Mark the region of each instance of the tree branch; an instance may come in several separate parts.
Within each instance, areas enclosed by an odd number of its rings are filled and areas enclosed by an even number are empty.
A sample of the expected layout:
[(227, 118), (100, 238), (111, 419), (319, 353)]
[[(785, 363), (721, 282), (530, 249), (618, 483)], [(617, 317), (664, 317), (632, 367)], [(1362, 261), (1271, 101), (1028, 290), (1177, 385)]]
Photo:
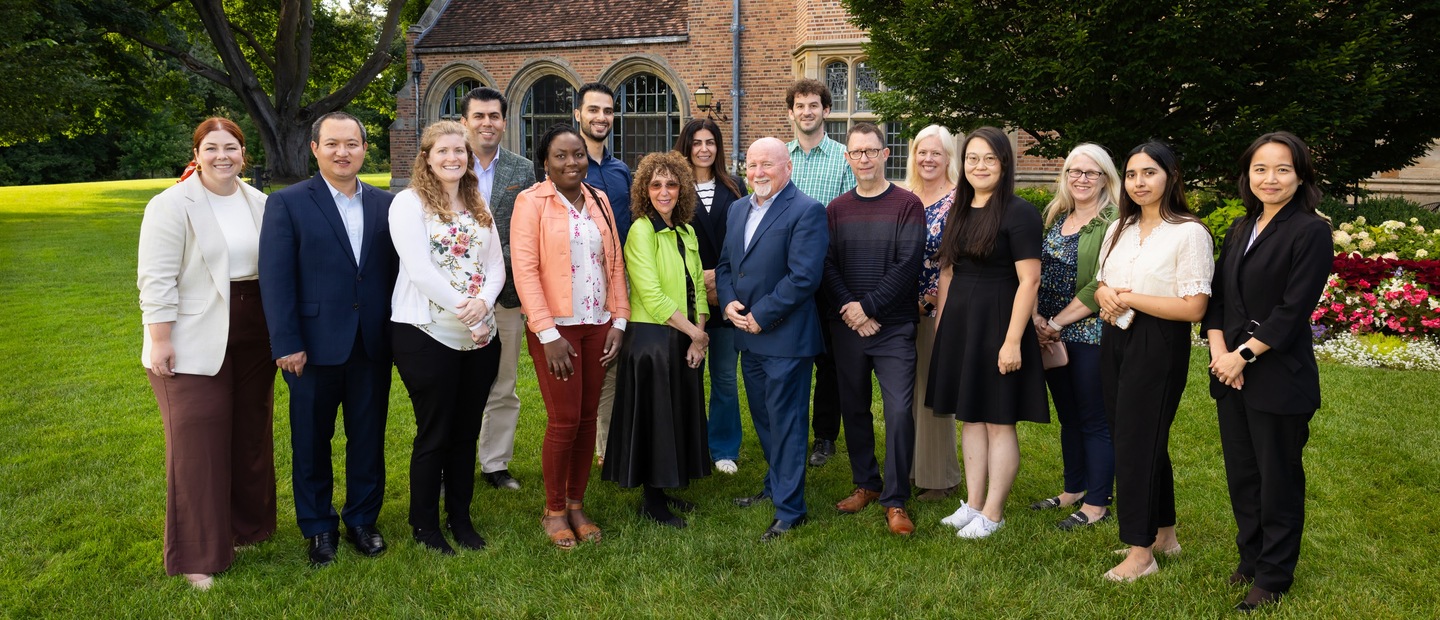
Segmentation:
[(146, 47), (173, 57), (185, 64), (187, 68), (196, 74), (227, 88), (231, 87), (230, 76), (222, 69), (214, 66), (197, 58), (188, 52), (174, 47), (153, 41), (139, 35), (123, 29), (114, 29), (115, 32), (132, 40)]
[(367, 59), (345, 84), (338, 89), (306, 107), (317, 115), (335, 110), (352, 100), (356, 96), (382, 71), (392, 62), (389, 49), (396, 35), (401, 12), (407, 0), (388, 0), (387, 12), (380, 36)]
[(253, 34), (233, 21), (227, 19), (227, 23), (230, 29), (244, 37), (248, 44), (257, 55), (261, 61), (266, 66), (273, 72), (276, 67), (276, 61), (264, 48)]

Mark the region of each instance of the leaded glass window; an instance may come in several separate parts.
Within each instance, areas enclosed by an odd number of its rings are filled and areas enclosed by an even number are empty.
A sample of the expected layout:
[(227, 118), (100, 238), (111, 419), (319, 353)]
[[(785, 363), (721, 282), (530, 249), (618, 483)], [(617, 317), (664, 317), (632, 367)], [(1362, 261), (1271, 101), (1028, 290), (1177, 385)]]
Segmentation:
[(471, 78), (462, 78), (448, 87), (440, 105), (439, 118), (443, 120), (452, 120), (459, 121), (463, 116), (464, 111), (458, 108), (459, 102), (472, 90), (483, 85), (478, 81)]
[(905, 128), (903, 122), (891, 122), (885, 124), (885, 145), (890, 151), (890, 156), (886, 163), (885, 174), (887, 179), (901, 180), (905, 179), (908, 160), (908, 141), (901, 138)]
[(827, 64), (825, 68), (825, 83), (832, 96), (832, 106), (831, 111), (837, 113), (845, 113), (849, 111), (849, 68), (846, 63), (837, 61)]
[(862, 113), (868, 113), (873, 111), (866, 95), (880, 91), (879, 81), (876, 71), (869, 65), (868, 61), (857, 61), (855, 65), (855, 86), (856, 96), (855, 111)]
[(678, 101), (669, 85), (657, 76), (650, 73), (639, 73), (624, 81), (616, 91), (616, 115), (611, 146), (614, 156), (620, 159), (633, 169), (646, 154), (671, 150), (680, 129), (680, 118)]
[(535, 82), (527, 91), (522, 102), (520, 115), (523, 156), (532, 159), (539, 169), (544, 164), (535, 155), (535, 147), (539, 137), (549, 128), (558, 123), (573, 124), (573, 102), (575, 89), (568, 81), (558, 76), (548, 75)]

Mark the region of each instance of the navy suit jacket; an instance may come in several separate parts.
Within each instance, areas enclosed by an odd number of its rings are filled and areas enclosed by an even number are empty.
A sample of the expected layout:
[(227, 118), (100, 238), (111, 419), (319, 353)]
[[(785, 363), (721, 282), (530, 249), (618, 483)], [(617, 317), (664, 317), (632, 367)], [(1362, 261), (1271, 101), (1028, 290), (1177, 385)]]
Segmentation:
[(361, 255), (357, 262), (338, 210), (323, 178), (319, 175), (269, 195), (260, 235), (259, 281), (274, 359), (305, 350), (308, 365), (340, 365), (347, 361), (359, 335), (362, 339), (367, 357), (379, 361), (390, 359), (389, 321), (391, 296), (398, 269), (398, 259), (389, 235), (387, 215), (394, 195), (361, 182), (364, 218)]
[(787, 183), (776, 195), (755, 231), (749, 248), (745, 248), (745, 227), (753, 195), (735, 201), (729, 209), (725, 242), (716, 271), (716, 284), (721, 311), (732, 301), (740, 301), (761, 326), (759, 335), (737, 330), (735, 340), (738, 350), (779, 357), (810, 357), (824, 352), (822, 326), (814, 299), (821, 282), (828, 245), (828, 225), (824, 205), (804, 194), (792, 183)]
[[(1255, 223), (1253, 216), (1237, 220), (1226, 234), (1212, 283), (1212, 294), (1202, 326), (1202, 334), (1216, 328), (1223, 331), (1227, 348), (1232, 350), (1253, 337), (1272, 348), (1243, 369), (1244, 389), (1237, 392), (1248, 408), (1274, 414), (1309, 414), (1319, 409), (1321, 396), (1318, 369), (1314, 354), (1310, 317), (1326, 285), (1334, 257), (1330, 223), (1316, 215), (1302, 212), (1293, 202), (1281, 209), (1246, 252)], [(1236, 391), (1211, 377), (1211, 395), (1217, 399)]]

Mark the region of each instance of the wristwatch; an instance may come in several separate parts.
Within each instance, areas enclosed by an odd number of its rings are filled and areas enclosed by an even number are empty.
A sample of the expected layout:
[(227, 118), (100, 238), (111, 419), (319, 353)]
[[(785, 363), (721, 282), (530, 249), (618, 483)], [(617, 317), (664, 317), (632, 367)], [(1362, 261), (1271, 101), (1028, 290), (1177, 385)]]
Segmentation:
[(1257, 354), (1246, 345), (1242, 344), (1235, 351), (1248, 363), (1253, 363), (1257, 358)]
[(928, 314), (933, 314), (936, 308), (935, 304), (928, 301), (922, 302), (921, 308)]

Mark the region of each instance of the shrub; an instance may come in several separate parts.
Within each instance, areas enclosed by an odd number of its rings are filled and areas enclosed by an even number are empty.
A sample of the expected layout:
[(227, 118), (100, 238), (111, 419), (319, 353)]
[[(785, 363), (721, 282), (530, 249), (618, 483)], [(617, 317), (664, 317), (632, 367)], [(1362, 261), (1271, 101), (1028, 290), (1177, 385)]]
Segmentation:
[[(1398, 267), (1393, 272), (1383, 275), (1377, 280), (1369, 280), (1362, 276), (1348, 280), (1341, 273), (1331, 274), (1317, 307), (1311, 314), (1312, 329), (1316, 338), (1332, 337), (1341, 333), (1362, 334), (1382, 333), (1414, 339), (1426, 337), (1440, 341), (1440, 300), (1432, 295), (1431, 286), (1417, 280), (1416, 275)], [(1335, 262), (1338, 267), (1343, 260), (1354, 260), (1343, 257)]]
[(1223, 200), (1223, 205), (1202, 216), (1202, 222), (1210, 229), (1212, 236), (1216, 239), (1215, 250), (1217, 258), (1222, 244), (1218, 242), (1222, 240), (1234, 221), (1244, 216), (1246, 211), (1240, 199), (1236, 198)]
[(1408, 224), (1402, 221), (1388, 220), (1373, 225), (1362, 215), (1351, 222), (1340, 223), (1332, 233), (1335, 251), (1341, 254), (1361, 255), (1370, 258), (1426, 260), (1440, 258), (1440, 229), (1428, 228), (1420, 223), (1419, 218), (1411, 218)]
[(1386, 334), (1372, 334), (1358, 335), (1344, 332), (1314, 348), (1318, 358), (1353, 366), (1387, 368), (1411, 370), (1440, 370), (1440, 347), (1428, 340), (1408, 340)]
[(1338, 198), (1326, 197), (1317, 208), (1336, 223), (1351, 221), (1363, 216), (1367, 221), (1380, 222), (1387, 220), (1407, 222), (1413, 218), (1421, 225), (1428, 229), (1440, 228), (1440, 214), (1426, 210), (1417, 203), (1403, 198), (1386, 196), (1367, 199), (1354, 204), (1348, 204)]
[(1016, 189), (1016, 195), (1030, 203), (1043, 213), (1044, 209), (1054, 198), (1054, 192), (1045, 187), (1025, 187)]

